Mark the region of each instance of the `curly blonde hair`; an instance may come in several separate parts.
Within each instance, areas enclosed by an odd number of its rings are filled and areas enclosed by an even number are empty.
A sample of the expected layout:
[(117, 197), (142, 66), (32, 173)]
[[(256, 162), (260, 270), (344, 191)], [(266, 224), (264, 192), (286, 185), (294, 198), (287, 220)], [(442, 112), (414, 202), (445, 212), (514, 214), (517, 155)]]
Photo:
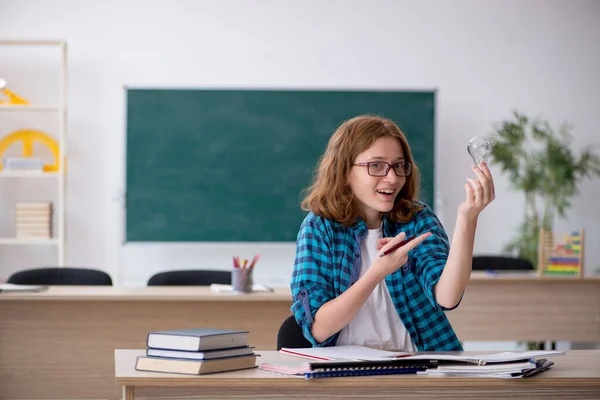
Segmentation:
[(388, 218), (395, 222), (409, 222), (415, 213), (424, 207), (418, 201), (420, 182), (420, 173), (418, 168), (415, 164), (405, 135), (393, 121), (382, 117), (367, 115), (360, 115), (344, 122), (340, 125), (331, 138), (315, 172), (312, 184), (305, 190), (306, 194), (301, 204), (303, 211), (311, 211), (320, 216), (336, 221), (345, 226), (352, 226), (358, 218), (366, 219), (357, 204), (347, 180), (348, 174), (358, 155), (369, 148), (378, 139), (384, 137), (392, 137), (398, 140), (403, 151), (405, 161), (412, 164), (412, 173), (408, 176), (404, 185), (396, 197), (393, 209), (387, 213)]

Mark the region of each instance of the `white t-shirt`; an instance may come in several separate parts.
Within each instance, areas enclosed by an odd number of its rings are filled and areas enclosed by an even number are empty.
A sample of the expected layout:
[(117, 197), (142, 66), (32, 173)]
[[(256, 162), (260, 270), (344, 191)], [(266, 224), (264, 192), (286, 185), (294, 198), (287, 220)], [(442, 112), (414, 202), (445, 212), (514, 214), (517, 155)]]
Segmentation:
[[(417, 350), (414, 345), (395, 308), (385, 281), (383, 279), (375, 288), (362, 307), (346, 327), (341, 330), (336, 345), (361, 345), (381, 349), (392, 349), (410, 352)], [(378, 229), (370, 229), (361, 243), (361, 267), (360, 276), (362, 277), (370, 267), (372, 262), (378, 255), (377, 240), (382, 237), (382, 227)]]

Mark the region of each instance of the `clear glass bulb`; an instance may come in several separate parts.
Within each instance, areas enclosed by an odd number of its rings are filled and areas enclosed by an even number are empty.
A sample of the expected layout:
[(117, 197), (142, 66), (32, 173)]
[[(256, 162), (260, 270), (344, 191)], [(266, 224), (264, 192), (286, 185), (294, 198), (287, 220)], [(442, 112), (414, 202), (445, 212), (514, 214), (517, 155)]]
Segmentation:
[(469, 154), (472, 158), (474, 162), (477, 167), (482, 161), (487, 164), (490, 151), (492, 146), (490, 141), (484, 137), (473, 137), (469, 142), (467, 146), (467, 150)]

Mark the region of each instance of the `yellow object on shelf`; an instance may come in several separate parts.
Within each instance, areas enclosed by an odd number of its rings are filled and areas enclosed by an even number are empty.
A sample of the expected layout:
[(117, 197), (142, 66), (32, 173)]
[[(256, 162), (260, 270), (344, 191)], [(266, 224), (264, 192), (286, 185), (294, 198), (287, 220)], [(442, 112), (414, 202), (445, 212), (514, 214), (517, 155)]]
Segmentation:
[[(43, 143), (53, 154), (55, 159), (55, 163), (50, 165), (44, 165), (43, 170), (46, 172), (55, 172), (59, 171), (59, 147), (57, 142), (50, 136), (38, 130), (19, 130), (6, 136), (0, 140), (0, 158), (8, 147), (17, 142), (23, 142), (23, 157), (33, 157), (33, 143), (37, 141)], [(0, 161), (0, 171), (2, 170), (3, 166)]]
[(0, 99), (0, 104), (7, 105), (30, 105), (30, 102), (23, 98), (6, 88), (7, 84), (6, 80), (0, 78), (0, 93), (2, 93), (9, 99), (7, 100)]

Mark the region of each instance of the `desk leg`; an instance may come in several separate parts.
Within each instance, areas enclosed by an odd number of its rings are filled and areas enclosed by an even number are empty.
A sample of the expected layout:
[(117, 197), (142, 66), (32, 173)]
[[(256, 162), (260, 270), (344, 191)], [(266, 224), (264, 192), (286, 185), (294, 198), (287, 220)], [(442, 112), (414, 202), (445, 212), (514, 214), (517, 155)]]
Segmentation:
[(122, 400), (134, 400), (134, 386), (123, 386), (123, 395)]

